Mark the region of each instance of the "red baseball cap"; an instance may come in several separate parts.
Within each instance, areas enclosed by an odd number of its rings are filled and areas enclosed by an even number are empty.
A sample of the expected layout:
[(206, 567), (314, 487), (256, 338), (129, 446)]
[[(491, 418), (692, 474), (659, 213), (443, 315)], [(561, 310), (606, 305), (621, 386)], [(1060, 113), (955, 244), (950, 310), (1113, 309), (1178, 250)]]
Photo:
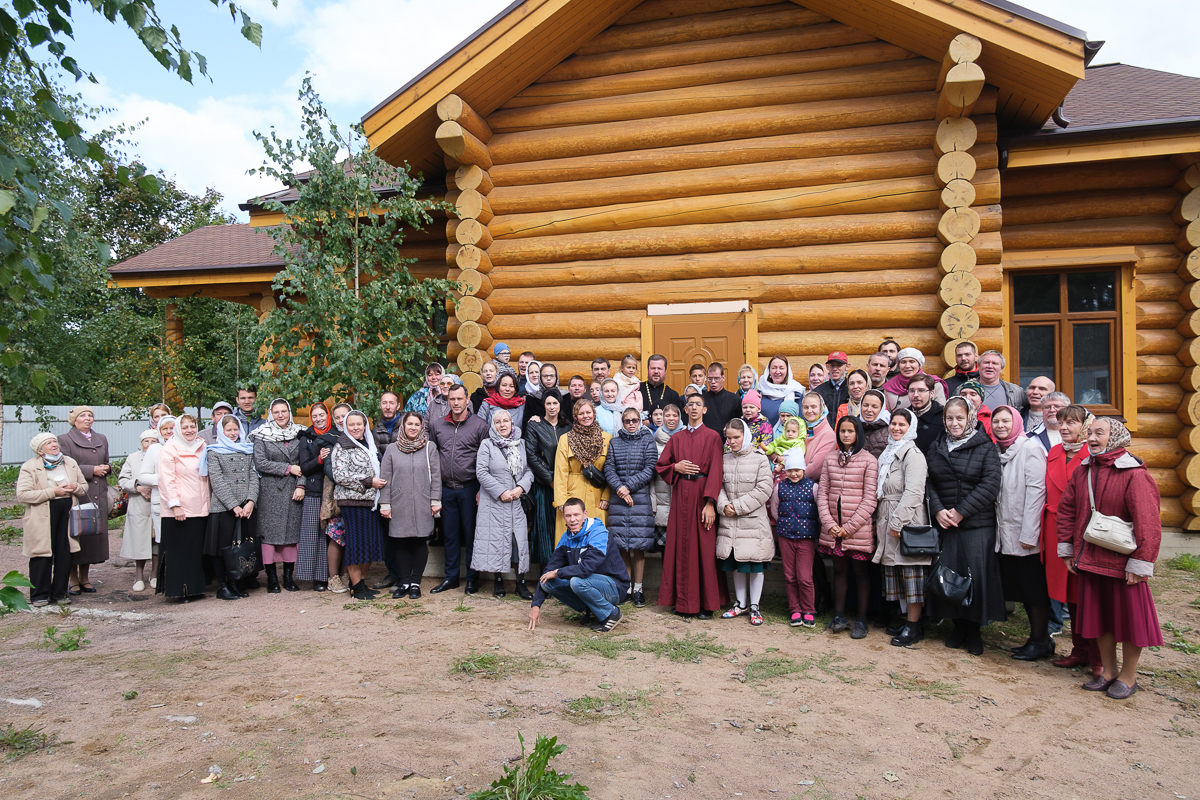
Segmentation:
[(826, 363), (839, 362), (848, 364), (849, 360), (845, 352), (840, 351), (836, 351), (829, 354)]

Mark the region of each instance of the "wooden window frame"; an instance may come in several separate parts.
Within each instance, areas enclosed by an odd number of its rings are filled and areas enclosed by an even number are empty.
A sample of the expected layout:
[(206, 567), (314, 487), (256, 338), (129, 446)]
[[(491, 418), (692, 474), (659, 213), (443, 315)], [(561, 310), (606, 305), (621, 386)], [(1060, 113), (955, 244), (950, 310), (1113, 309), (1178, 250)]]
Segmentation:
[[(1006, 355), (1005, 380), (1019, 378), (1019, 350), (1016, 324), (1014, 320), (1012, 277), (1020, 272), (1060, 272), (1113, 270), (1117, 276), (1117, 309), (1111, 343), (1114, 368), (1110, 405), (1089, 407), (1094, 413), (1122, 417), (1131, 432), (1137, 431), (1137, 375), (1136, 300), (1134, 288), (1138, 255), (1134, 247), (1102, 247), (1018, 252), (1004, 255), (1003, 262), (1002, 298), (1004, 311), (1003, 334)], [(1066, 312), (1056, 315), (1047, 315), (1047, 323), (1056, 321), (1056, 349), (1061, 354), (1064, 349), (1063, 337), (1070, 334), (1063, 324), (1067, 317)], [(1113, 319), (1112, 312), (1097, 312), (1096, 321)], [(1073, 319), (1086, 323), (1087, 315), (1072, 314)]]

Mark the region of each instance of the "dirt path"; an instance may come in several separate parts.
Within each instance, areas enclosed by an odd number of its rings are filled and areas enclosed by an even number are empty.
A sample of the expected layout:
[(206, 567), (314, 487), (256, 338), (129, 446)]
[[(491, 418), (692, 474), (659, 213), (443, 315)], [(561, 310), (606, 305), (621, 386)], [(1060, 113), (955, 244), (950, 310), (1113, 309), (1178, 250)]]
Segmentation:
[[(737, 621), (686, 622), (657, 607), (629, 611), (628, 620), (606, 639), (583, 632), (551, 601), (537, 634), (525, 633), (527, 605), (517, 599), (455, 593), (413, 601), (355, 604), (346, 596), (303, 591), (223, 603), (213, 598), (183, 606), (127, 593), (133, 570), (120, 558), (92, 571), (99, 592), (74, 605), (106, 616), (19, 614), (0, 619), (0, 727), (34, 725), (71, 743), (0, 765), (0, 795), (6, 798), (453, 797), (486, 786), (520, 750), (516, 733), (557, 735), (569, 748), (553, 764), (591, 788), (591, 798), (1038, 798), (1200, 798), (1196, 730), (1200, 728), (1200, 657), (1166, 647), (1143, 658), (1145, 690), (1124, 704), (1080, 691), (1079, 673), (1010, 661), (1006, 647), (1023, 642), (1018, 622), (990, 630), (983, 658), (945, 649), (937, 634), (912, 650), (892, 648), (881, 630), (861, 641), (787, 626), (777, 605), (759, 630)], [(1174, 624), (1193, 643), (1200, 641), (1200, 579), (1162, 566), (1153, 585), (1162, 622)], [(38, 644), (50, 625), (86, 625), (89, 645), (59, 654)], [(1, 546), (0, 570), (26, 569), (17, 546)], [(201, 784), (213, 764), (224, 772), (216, 783)], [(39, 701), (42, 707), (9, 704), (8, 699)]]

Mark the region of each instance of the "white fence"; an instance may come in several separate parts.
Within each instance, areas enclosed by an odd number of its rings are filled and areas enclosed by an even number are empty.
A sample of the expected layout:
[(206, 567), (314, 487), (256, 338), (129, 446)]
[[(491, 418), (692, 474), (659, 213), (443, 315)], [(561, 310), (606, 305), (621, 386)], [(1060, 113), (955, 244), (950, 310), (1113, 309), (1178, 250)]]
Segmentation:
[[(3, 412), (3, 448), (1, 462), (6, 465), (23, 463), (33, 455), (28, 446), (32, 437), (42, 430), (61, 435), (68, 431), (67, 414), (73, 406), (46, 406), (42, 407), (5, 405)], [(93, 429), (108, 438), (111, 458), (122, 458), (138, 449), (140, 433), (150, 427), (148, 417), (127, 407), (94, 406), (95, 418)], [(204, 408), (202, 417), (206, 422), (209, 418), (212, 410)], [(196, 415), (196, 409), (191, 407), (182, 412)]]

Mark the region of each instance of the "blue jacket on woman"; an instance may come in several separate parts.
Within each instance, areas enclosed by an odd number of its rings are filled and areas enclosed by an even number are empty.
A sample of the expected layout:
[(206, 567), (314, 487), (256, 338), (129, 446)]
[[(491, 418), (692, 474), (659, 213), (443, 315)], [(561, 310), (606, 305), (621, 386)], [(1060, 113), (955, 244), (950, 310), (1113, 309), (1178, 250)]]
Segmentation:
[[(652, 433), (643, 425), (632, 435), (622, 428), (611, 440), (604, 468), (604, 474), (612, 490), (607, 517), (607, 526), (621, 550), (643, 550), (651, 548), (654, 543), (655, 523), (652, 496), (652, 485), (659, 453)], [(632, 507), (617, 495), (617, 490), (623, 485), (629, 490), (633, 503)]]

